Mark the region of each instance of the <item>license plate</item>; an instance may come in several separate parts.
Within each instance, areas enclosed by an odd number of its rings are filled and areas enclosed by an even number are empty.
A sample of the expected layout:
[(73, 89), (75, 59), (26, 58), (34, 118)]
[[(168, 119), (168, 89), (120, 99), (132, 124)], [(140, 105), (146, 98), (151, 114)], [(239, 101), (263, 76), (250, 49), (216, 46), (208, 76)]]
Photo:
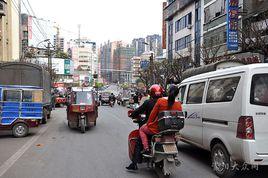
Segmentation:
[(177, 148), (175, 144), (165, 144), (167, 145), (163, 145), (164, 152), (166, 153), (170, 153), (173, 152), (171, 153), (177, 152)]
[(86, 107), (84, 106), (80, 106), (80, 110), (82, 111), (86, 109)]

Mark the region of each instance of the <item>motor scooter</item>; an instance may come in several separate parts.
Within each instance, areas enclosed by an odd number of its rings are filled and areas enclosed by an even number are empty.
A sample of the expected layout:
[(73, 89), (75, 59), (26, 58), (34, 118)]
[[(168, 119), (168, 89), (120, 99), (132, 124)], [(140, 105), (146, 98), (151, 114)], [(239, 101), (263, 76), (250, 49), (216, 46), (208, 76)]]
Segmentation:
[[(141, 140), (139, 134), (139, 130), (135, 130), (130, 133), (128, 138), (129, 152), (129, 156), (131, 160), (138, 159), (138, 163), (146, 163), (149, 168), (161, 169), (164, 176), (170, 176), (174, 171), (176, 167), (180, 166), (180, 162), (178, 156), (178, 151), (177, 144), (176, 135), (184, 126), (184, 117), (182, 112), (174, 111), (163, 111), (158, 116), (158, 121), (159, 133), (148, 138), (150, 147), (150, 154), (141, 154), (140, 152), (141, 150), (137, 151), (137, 149), (142, 149)], [(133, 122), (138, 124), (140, 129), (146, 118), (146, 116), (141, 114), (139, 118), (132, 118)], [(129, 118), (133, 110), (128, 111)], [(140, 155), (134, 155), (138, 153)]]

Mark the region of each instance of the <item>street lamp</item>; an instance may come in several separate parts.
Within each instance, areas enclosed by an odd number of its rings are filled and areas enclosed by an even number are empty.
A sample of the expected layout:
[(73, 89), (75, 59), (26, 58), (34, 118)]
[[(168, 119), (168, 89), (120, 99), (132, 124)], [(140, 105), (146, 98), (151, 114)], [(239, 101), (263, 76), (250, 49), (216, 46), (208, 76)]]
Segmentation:
[(51, 51), (50, 50), (51, 46), (50, 39), (46, 39), (42, 41), (37, 44), (36, 48), (38, 49), (38, 47), (41, 43), (48, 42), (48, 46), (46, 47), (48, 52), (48, 69), (51, 76), (52, 72), (52, 66)]
[(40, 42), (36, 45), (36, 48), (38, 48), (38, 47), (41, 43), (50, 41), (50, 39), (46, 39)]

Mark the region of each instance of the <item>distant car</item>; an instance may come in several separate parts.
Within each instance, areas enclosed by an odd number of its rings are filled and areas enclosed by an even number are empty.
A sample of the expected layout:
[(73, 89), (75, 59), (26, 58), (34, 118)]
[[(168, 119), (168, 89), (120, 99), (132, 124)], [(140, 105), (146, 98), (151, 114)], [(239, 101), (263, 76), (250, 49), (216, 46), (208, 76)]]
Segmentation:
[(109, 104), (109, 99), (110, 93), (108, 92), (105, 92), (101, 93), (101, 105), (108, 104)]

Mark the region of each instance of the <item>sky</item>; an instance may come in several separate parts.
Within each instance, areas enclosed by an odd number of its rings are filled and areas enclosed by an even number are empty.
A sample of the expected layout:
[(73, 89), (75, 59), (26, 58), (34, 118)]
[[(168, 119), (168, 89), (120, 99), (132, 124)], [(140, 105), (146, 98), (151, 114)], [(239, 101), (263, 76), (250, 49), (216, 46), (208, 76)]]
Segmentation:
[[(60, 26), (62, 36), (69, 39), (78, 37), (78, 24), (81, 24), (81, 37), (86, 37), (93, 41), (95, 41), (99, 44), (109, 40), (112, 41), (121, 40), (127, 42), (131, 42), (133, 38), (144, 37), (153, 34), (161, 34), (162, 28), (162, 2), (165, 0), (73, 0), (75, 1), (67, 0), (28, 0), (29, 1), (37, 17), (54, 21)], [(27, 0), (23, 0), (23, 1), (27, 2)]]

